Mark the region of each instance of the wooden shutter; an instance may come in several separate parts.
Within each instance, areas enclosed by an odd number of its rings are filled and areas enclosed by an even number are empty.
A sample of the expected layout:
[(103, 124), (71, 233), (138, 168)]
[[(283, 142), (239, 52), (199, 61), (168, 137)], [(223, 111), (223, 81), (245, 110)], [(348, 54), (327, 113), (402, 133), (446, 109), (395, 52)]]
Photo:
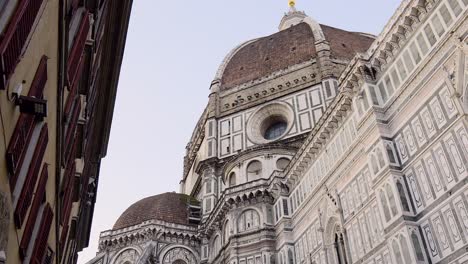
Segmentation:
[(75, 178), (76, 169), (75, 162), (71, 160), (70, 165), (69, 165), (65, 174), (63, 189), (64, 187), (64, 195), (62, 201), (61, 222), (62, 226), (63, 226), (67, 225), (69, 220), (73, 202), (74, 176)]
[(62, 257), (64, 252), (63, 250), (67, 241), (68, 232), (69, 228), (69, 225), (67, 225), (62, 229), (61, 233), (60, 242), (60, 251), (59, 251)]
[(64, 148), (65, 148), (64, 159), (65, 163), (68, 163), (69, 160), (72, 155), (72, 150), (74, 146), (74, 142), (76, 131), (76, 129), (79, 117), (81, 110), (81, 101), (78, 100), (76, 105), (73, 110), (73, 113), (67, 128), (66, 133)]
[[(31, 137), (34, 128), (36, 123), (33, 115), (22, 113), (18, 120), (6, 153), (6, 158), (9, 174), (10, 172), (10, 186), (12, 190), (15, 188), (17, 178), (23, 162), (25, 153), (26, 153)], [(27, 96), (33, 96), (38, 98), (42, 98), (43, 93), (46, 81), (47, 81), (47, 58), (44, 54), (41, 59)]]
[(41, 130), (35, 150), (21, 191), (14, 213), (14, 218), (16, 226), (20, 228), (26, 215), (28, 209), (31, 203), (34, 188), (36, 184), (39, 172), (45, 152), (48, 142), (48, 131), (47, 124), (44, 124)]
[(79, 79), (81, 78), (82, 71), (83, 73), (84, 60), (81, 60), (79, 65), (78, 68), (77, 76), (74, 81), (71, 85), (69, 94), (68, 94), (64, 110), (64, 114), (67, 120), (69, 120), (70, 116), (69, 116), (71, 111), (74, 104), (76, 104), (77, 99)]
[(69, 54), (68, 58), (67, 67), (68, 85), (71, 86), (75, 81), (80, 63), (83, 58), (84, 47), (85, 47), (87, 36), (89, 32), (90, 27), (89, 12), (85, 11), (79, 28), (77, 33), (72, 47)]
[(39, 182), (34, 197), (34, 199), (23, 234), (20, 245), (20, 257), (24, 258), (30, 242), (35, 224), (36, 224), (39, 209), (43, 202), (45, 197), (45, 193), (48, 177), (48, 168), (47, 164), (44, 164)]
[(30, 89), (28, 93), (28, 96), (39, 98), (43, 98), (43, 92), (48, 78), (47, 73), (47, 63), (48, 57), (44, 55), (43, 55), (40, 61), (33, 80), (31, 83)]
[(40, 8), (44, 0), (20, 0), (4, 34), (0, 41), (0, 89), (5, 89), (9, 79), (11, 76), (20, 60), (21, 54), (31, 30)]
[(47, 251), (47, 244), (50, 231), (53, 218), (53, 212), (49, 204), (47, 204), (44, 209), (41, 221), (35, 242), (33, 251), (30, 262), (32, 264), (41, 264)]

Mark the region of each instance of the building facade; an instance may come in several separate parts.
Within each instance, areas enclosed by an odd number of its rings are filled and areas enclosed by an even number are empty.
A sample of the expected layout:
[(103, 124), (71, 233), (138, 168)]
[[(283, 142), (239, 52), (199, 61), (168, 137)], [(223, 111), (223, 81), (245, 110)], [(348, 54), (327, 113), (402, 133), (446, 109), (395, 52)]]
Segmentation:
[(99, 165), (106, 152), (117, 85), (132, 1), (80, 0), (61, 1), (57, 0), (0, 0), (0, 151), (1, 155), (0, 162), (0, 263), (76, 263), (78, 252), (88, 245), (90, 229), (99, 175)]
[(468, 0), (404, 0), (379, 36), (346, 31), (319, 24), (303, 12), (297, 11), (292, 0), (290, 11), (282, 18), (278, 33), (242, 43), (226, 56), (212, 81), (208, 104), (195, 129), (186, 150), (183, 178), (180, 183), (180, 194), (168, 193), (146, 198), (129, 207), (117, 221), (112, 229), (101, 233), (98, 256), (87, 263), (118, 264), (149, 263), (312, 264), (468, 263), (468, 182)]

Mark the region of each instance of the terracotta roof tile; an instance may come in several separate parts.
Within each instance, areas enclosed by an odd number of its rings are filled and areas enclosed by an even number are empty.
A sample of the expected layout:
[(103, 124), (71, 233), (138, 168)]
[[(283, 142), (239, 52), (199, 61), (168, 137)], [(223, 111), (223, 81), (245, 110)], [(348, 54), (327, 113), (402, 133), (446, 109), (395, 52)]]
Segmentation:
[(119, 218), (116, 222), (113, 228), (114, 230), (140, 224), (145, 221), (154, 220), (160, 220), (172, 223), (186, 225), (190, 225), (188, 219), (188, 205), (191, 204), (199, 205), (198, 201), (194, 198), (185, 194), (171, 193), (165, 193), (145, 198), (131, 205)]

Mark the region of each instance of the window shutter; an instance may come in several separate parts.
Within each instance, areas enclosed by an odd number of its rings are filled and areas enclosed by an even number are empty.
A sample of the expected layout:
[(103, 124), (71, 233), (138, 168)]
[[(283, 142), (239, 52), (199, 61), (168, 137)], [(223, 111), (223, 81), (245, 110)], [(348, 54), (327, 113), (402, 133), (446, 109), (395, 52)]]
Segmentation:
[(67, 241), (67, 238), (69, 227), (67, 224), (62, 230), (60, 240), (60, 253), (63, 258), (64, 251), (63, 250)]
[[(13, 135), (11, 139), (6, 153), (6, 157), (8, 168), (10, 175), (10, 185), (12, 190), (14, 189), (21, 166), (27, 149), (29, 144), (35, 123), (35, 116), (23, 113), (22, 112), (17, 122)], [(38, 98), (42, 98), (43, 92), (47, 78), (47, 58), (44, 54), (41, 59), (28, 93), (28, 96), (33, 96)]]
[(83, 15), (79, 30), (75, 38), (72, 48), (68, 57), (67, 69), (68, 83), (70, 87), (75, 81), (80, 63), (83, 57), (83, 53), (88, 33), (90, 28), (89, 13), (87, 10)]
[(28, 93), (28, 96), (39, 98), (43, 98), (43, 92), (48, 78), (47, 75), (47, 63), (48, 57), (44, 55), (43, 55), (40, 61), (33, 80), (31, 84), (30, 89)]
[(76, 107), (73, 109), (73, 113), (69, 124), (66, 133), (65, 143), (64, 147), (65, 147), (64, 159), (65, 163), (67, 163), (71, 156), (72, 150), (74, 146), (74, 141), (76, 129), (79, 117), (79, 115), (81, 111), (81, 101), (78, 100), (77, 103)]
[(34, 188), (36, 184), (39, 172), (48, 142), (48, 131), (47, 124), (44, 124), (41, 130), (39, 138), (31, 161), (26, 178), (24, 183), (15, 209), (14, 216), (15, 224), (19, 229), (22, 225), (23, 221), (31, 202)]
[(19, 171), (23, 162), (26, 151), (29, 144), (34, 127), (35, 123), (34, 115), (21, 114), (18, 120), (7, 150), (6, 155), (6, 159), (10, 175), (10, 186), (13, 191), (15, 187)]
[(44, 209), (42, 216), (41, 223), (37, 235), (35, 242), (33, 251), (30, 263), (33, 264), (41, 264), (46, 254), (47, 250), (47, 244), (50, 231), (53, 218), (53, 212), (49, 204), (47, 204)]
[(5, 89), (8, 81), (20, 59), (22, 51), (25, 45), (37, 15), (44, 0), (20, 0), (14, 13), (10, 21), (3, 37), (0, 41), (0, 89)]
[(38, 186), (35, 193), (34, 199), (28, 218), (23, 235), (21, 239), (20, 248), (20, 257), (24, 258), (29, 245), (34, 227), (37, 220), (37, 216), (41, 205), (43, 203), (48, 176), (48, 168), (47, 164), (44, 164)]
[(81, 60), (79, 65), (78, 68), (77, 76), (74, 81), (71, 85), (69, 94), (68, 94), (64, 110), (64, 114), (68, 121), (68, 119), (73, 106), (77, 99), (77, 94), (79, 84), (79, 80), (81, 77), (82, 71), (83, 73), (84, 60)]
[(73, 200), (73, 198), (74, 176), (76, 172), (76, 168), (75, 163), (73, 160), (70, 165), (69, 165), (65, 174), (64, 183), (64, 195), (62, 201), (61, 222), (62, 226), (68, 225), (68, 221), (70, 216)]

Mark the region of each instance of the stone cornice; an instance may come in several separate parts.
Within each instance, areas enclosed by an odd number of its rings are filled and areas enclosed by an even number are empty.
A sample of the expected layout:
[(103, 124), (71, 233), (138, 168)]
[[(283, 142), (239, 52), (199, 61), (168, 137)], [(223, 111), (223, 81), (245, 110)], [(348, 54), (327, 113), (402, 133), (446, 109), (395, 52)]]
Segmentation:
[(126, 246), (130, 244), (138, 244), (157, 239), (162, 236), (171, 236), (181, 238), (187, 243), (193, 243), (193, 241), (198, 241), (197, 232), (197, 226), (188, 226), (176, 224), (158, 220), (149, 220), (137, 225), (116, 230), (110, 230), (101, 232), (99, 242), (99, 247), (100, 251), (110, 248), (118, 248)]

